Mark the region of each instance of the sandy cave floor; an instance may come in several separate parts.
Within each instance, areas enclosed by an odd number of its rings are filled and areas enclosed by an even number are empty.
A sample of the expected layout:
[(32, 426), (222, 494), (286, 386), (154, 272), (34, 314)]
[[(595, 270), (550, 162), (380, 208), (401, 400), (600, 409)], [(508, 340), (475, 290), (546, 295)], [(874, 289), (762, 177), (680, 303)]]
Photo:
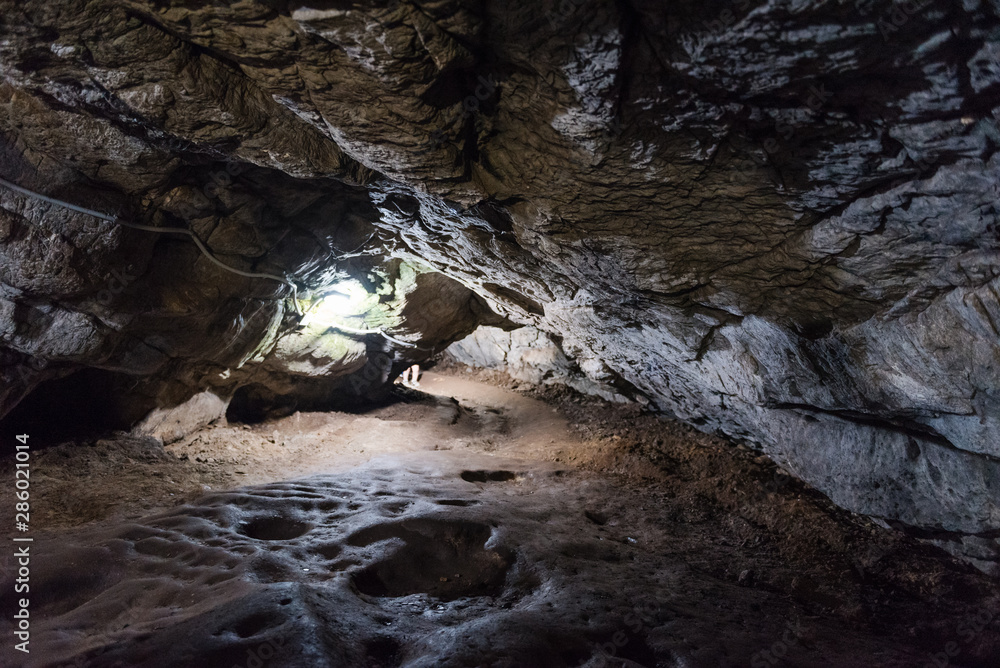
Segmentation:
[[(906, 536), (840, 510), (751, 450), (638, 411), (554, 388), (530, 390), (492, 371), (425, 373), (419, 392), (399, 387), (396, 402), (363, 414), (305, 413), (257, 425), (214, 425), (164, 449), (153, 441), (122, 436), (37, 450), (33, 459), (32, 653), (27, 661), (6, 642), (0, 649), (0, 666), (664, 666), (854, 666), (1000, 666), (1000, 582)], [(11, 638), (12, 574), (8, 557), (0, 597), (2, 637)], [(5, 498), (2, 522), (12, 523)], [(12, 479), (8, 460), (1, 473)]]

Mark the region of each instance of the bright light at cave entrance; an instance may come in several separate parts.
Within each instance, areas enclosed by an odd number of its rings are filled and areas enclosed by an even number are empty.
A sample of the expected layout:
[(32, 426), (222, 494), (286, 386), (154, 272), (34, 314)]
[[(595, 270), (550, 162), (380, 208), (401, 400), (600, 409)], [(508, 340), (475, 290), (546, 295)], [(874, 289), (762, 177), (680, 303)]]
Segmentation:
[(365, 311), (364, 304), (369, 295), (363, 286), (358, 281), (348, 280), (330, 287), (315, 305), (309, 309), (306, 318), (307, 324), (335, 324), (344, 318), (361, 314)]

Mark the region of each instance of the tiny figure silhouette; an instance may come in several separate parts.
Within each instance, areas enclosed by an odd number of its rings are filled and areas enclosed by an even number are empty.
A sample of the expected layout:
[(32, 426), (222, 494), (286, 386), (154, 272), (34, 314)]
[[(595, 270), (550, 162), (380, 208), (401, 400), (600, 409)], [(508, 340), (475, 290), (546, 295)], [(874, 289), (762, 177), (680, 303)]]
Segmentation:
[(409, 387), (419, 387), (420, 368), (418, 363), (406, 368), (402, 373), (402, 384)]

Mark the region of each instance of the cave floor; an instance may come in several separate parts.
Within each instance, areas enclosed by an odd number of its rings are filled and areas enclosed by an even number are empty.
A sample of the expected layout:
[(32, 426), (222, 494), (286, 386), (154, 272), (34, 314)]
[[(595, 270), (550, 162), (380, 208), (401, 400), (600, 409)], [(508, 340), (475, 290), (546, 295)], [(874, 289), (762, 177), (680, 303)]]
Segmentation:
[[(396, 402), (363, 414), (303, 413), (257, 425), (214, 425), (164, 449), (148, 440), (124, 436), (39, 450), (33, 462), (32, 654), (28, 657), (0, 647), (0, 665), (63, 666), (590, 666), (998, 666), (1000, 583), (938, 550), (836, 508), (756, 452), (639, 411), (551, 388), (527, 391), (497, 373), (453, 371), (425, 374), (419, 391), (398, 388)], [(3, 637), (11, 637), (12, 583), (5, 581), (0, 599)]]

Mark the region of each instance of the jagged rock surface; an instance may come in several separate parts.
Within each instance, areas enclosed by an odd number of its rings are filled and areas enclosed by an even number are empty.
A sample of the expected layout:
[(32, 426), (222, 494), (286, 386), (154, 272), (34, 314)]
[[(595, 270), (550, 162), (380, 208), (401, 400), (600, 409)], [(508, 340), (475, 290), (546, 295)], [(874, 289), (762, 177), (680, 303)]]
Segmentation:
[(602, 364), (582, 368), (568, 357), (553, 337), (533, 327), (528, 326), (508, 331), (498, 327), (482, 326), (467, 337), (450, 345), (446, 351), (446, 358), (470, 367), (502, 370), (513, 379), (535, 385), (555, 384), (568, 386), (584, 394), (594, 395), (610, 401), (626, 402), (632, 398), (643, 401), (642, 395), (629, 397), (613, 386), (617, 378)]
[[(406, 2), (217, 5), (79, 1), (2, 3), (0, 122), (4, 177), (63, 198), (162, 224), (184, 221), (231, 262), (321, 284), (334, 255), (362, 244), (374, 228), (395, 257), (421, 258), (476, 291), (504, 316), (554, 335), (580, 367), (603, 365), (670, 415), (756, 443), (844, 507), (933, 530), (994, 539), (1000, 529), (1000, 227), (998, 221), (1000, 78), (997, 4), (781, 1), (755, 3), (568, 0), (542, 3)], [(180, 357), (225, 370), (249, 358), (286, 318), (282, 285), (223, 275), (185, 243), (94, 222), (6, 192), (0, 193), (5, 402), (76, 364), (157, 374)], [(103, 305), (114, 270), (138, 276)]]

